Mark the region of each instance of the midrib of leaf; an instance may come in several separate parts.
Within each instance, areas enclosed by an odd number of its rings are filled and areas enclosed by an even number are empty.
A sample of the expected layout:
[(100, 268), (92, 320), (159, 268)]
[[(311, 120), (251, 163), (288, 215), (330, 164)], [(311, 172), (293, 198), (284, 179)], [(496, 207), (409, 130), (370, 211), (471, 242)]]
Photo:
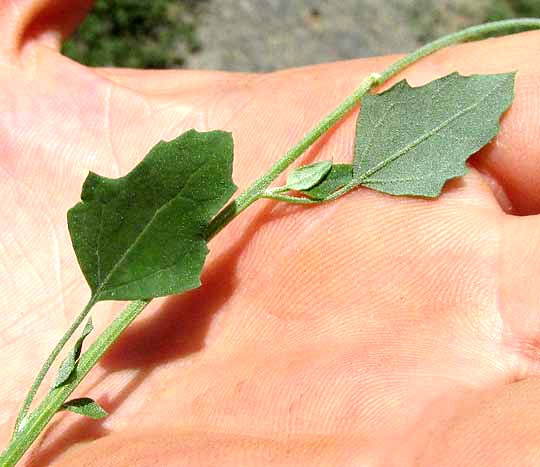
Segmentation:
[(399, 182), (418, 181), (426, 179), (429, 179), (433, 172), (429, 172), (426, 176), (413, 177), (401, 178), (397, 178), (379, 179), (371, 178), (369, 179), (369, 183), (392, 183)]
[(356, 178), (356, 182), (360, 183), (367, 180), (366, 179), (418, 145), (431, 136), (451, 123), (458, 118), (475, 108), (503, 85), (505, 81), (502, 81), (487, 93), (472, 104), (440, 124), (436, 127), (417, 138), (417, 139), (399, 151), (385, 159), (371, 169), (367, 170), (364, 174)]
[[(172, 202), (179, 198), (183, 198), (192, 202), (196, 202), (193, 199), (183, 195), (183, 192), (195, 175), (207, 165), (202, 163), (188, 178), (179, 192), (173, 197), (161, 205), (154, 213), (151, 218), (135, 239), (132, 244), (128, 247), (124, 253), (111, 269), (99, 287), (95, 290), (94, 297), (97, 298), (102, 291), (107, 290), (105, 286), (111, 277), (116, 271), (139, 241), (160, 212), (168, 206)], [(129, 281), (121, 285), (129, 284), (134, 281)], [(101, 228), (102, 222), (100, 225), (100, 236), (102, 230)], [(98, 256), (98, 265), (99, 263), (99, 254)], [(140, 281), (140, 278), (135, 279)], [(161, 270), (167, 269), (165, 267)]]
[(101, 258), (100, 251), (101, 243), (101, 239), (103, 228), (103, 217), (105, 206), (103, 203), (101, 206), (101, 208), (100, 223), (98, 237), (96, 243), (97, 268), (97, 278), (98, 284), (101, 283)]

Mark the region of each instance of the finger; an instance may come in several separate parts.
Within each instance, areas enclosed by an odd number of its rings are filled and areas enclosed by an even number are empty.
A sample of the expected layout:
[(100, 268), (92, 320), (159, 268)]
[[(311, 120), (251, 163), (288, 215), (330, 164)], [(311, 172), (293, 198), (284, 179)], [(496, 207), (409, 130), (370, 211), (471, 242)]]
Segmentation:
[(3, 33), (0, 37), (0, 63), (12, 63), (17, 61), (21, 54), (31, 51), (35, 45), (45, 45), (59, 50), (63, 38), (69, 35), (86, 14), (92, 4), (92, 0), (13, 0), (6, 2), (2, 2), (0, 8), (0, 29)]
[(422, 466), (472, 466), (485, 467), (536, 466), (540, 464), (540, 379), (531, 379), (500, 387), (487, 393), (473, 394), (462, 402), (460, 407), (449, 419), (438, 432), (432, 433), (421, 458), (415, 465)]

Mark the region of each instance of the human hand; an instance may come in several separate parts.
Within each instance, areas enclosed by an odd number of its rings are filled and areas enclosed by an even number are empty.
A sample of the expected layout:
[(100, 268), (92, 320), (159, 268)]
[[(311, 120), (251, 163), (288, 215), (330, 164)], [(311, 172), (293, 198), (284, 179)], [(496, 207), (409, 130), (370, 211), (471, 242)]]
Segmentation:
[[(538, 339), (540, 335), (535, 261), (540, 243), (536, 213), (540, 212), (539, 116), (539, 32), (453, 47), (421, 61), (400, 75), (416, 86), (456, 70), (463, 74), (517, 71), (515, 101), (503, 119), (497, 139), (473, 159), (470, 174), (448, 184), (439, 200), (392, 197), (361, 188), (337, 201), (309, 208), (259, 201), (213, 240), (201, 288), (176, 297), (155, 301), (131, 327), (76, 392), (97, 399), (111, 414), (102, 422), (60, 414), (22, 463), (27, 466), (188, 465), (535, 465), (540, 455), (540, 384), (538, 378)], [(190, 128), (231, 130), (235, 141), (234, 181), (242, 190), (357, 86), (368, 73), (382, 70), (393, 58), (361, 60), (261, 75), (182, 71), (91, 70), (58, 55), (59, 36), (82, 11), (71, 6), (72, 19), (60, 13), (62, 3), (19, 0), (1, 8), (0, 81), (2, 87), (0, 120), (1, 216), (0, 345), (3, 380), (0, 386), (0, 445), (7, 444), (17, 410), (37, 370), (71, 320), (86, 303), (89, 293), (70, 245), (64, 213), (79, 200), (81, 184), (89, 170), (114, 178), (127, 173), (159, 139), (171, 139)], [(351, 159), (355, 115), (350, 115), (304, 157), (304, 162), (322, 158), (343, 162)], [(119, 312), (121, 304), (100, 303), (92, 313), (97, 333)]]

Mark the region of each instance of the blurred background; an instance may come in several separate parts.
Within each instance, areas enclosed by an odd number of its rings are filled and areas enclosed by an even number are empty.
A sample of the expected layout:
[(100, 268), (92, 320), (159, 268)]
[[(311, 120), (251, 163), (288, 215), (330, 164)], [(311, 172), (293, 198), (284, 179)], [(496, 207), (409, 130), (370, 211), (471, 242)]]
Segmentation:
[(540, 17), (540, 0), (249, 0), (96, 0), (92, 11), (71, 38), (63, 44), (63, 53), (82, 63), (93, 66), (111, 66), (145, 68), (181, 68), (215, 69), (238, 71), (269, 71), (277, 69), (332, 61), (409, 51), (432, 39), (467, 26), (488, 21), (517, 17)]

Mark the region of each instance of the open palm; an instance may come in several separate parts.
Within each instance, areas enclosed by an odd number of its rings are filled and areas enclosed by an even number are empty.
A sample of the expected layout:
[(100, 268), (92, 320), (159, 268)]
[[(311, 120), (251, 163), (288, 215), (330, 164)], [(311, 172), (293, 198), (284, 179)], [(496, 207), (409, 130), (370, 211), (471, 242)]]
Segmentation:
[[(425, 60), (403, 74), (415, 86), (458, 69), (462, 74), (518, 71), (514, 105), (504, 117), (498, 139), (472, 160), (474, 168), (464, 178), (448, 183), (439, 200), (396, 198), (361, 188), (335, 202), (308, 208), (260, 201), (213, 239), (201, 288), (179, 296), (155, 301), (117, 343), (76, 392), (97, 399), (111, 414), (101, 422), (60, 414), (23, 461), (24, 466), (191, 465), (370, 465), (377, 466), (490, 465), (535, 465), (540, 460), (539, 303), (537, 258), (540, 246), (540, 163), (539, 33), (525, 34), (457, 47)], [(382, 70), (393, 59), (379, 58), (259, 75), (182, 71), (91, 70), (59, 55), (55, 30), (67, 30), (66, 24), (47, 23), (60, 15), (37, 10), (43, 2), (22, 0), (0, 7), (0, 22), (7, 32), (1, 40), (0, 71), (0, 221), (0, 359), (3, 377), (0, 387), (0, 443), (7, 444), (18, 407), (37, 370), (67, 326), (88, 300), (89, 293), (70, 245), (64, 213), (79, 200), (80, 187), (89, 169), (111, 178), (126, 174), (157, 141), (172, 139), (188, 129), (232, 131), (235, 143), (234, 181), (242, 190), (357, 86), (369, 72)], [(343, 162), (351, 160), (355, 114), (351, 115), (306, 154), (302, 162), (325, 158)], [(98, 333), (119, 312), (121, 304), (100, 303), (92, 314)]]

